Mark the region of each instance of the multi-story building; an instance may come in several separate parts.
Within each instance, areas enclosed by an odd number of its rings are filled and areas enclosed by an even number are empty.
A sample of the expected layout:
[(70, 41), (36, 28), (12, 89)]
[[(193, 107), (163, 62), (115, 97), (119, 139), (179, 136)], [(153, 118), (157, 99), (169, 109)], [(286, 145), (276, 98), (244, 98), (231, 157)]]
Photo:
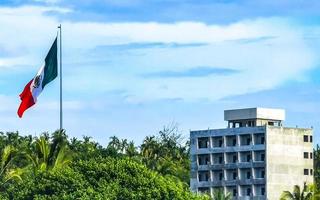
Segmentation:
[(285, 111), (280, 109), (254, 108), (247, 109), (227, 110), (224, 113), (224, 118), (228, 123), (228, 127), (223, 129), (213, 129), (190, 131), (191, 149), (191, 178), (190, 183), (191, 189), (195, 192), (205, 192), (211, 195), (215, 189), (222, 188), (225, 193), (230, 192), (235, 199), (251, 199), (258, 200), (263, 199), (274, 200), (278, 200), (282, 192), (287, 190), (292, 191), (294, 185), (298, 185), (302, 186), (305, 181), (308, 184), (313, 182), (313, 158), (312, 129), (304, 128), (293, 128), (283, 127), (283, 122), (285, 118)]

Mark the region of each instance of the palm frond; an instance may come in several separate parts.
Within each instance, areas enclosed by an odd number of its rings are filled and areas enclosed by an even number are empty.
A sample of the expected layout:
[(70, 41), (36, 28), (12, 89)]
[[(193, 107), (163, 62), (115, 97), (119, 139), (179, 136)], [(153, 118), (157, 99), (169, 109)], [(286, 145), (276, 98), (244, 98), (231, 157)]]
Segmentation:
[(295, 199), (294, 195), (290, 192), (288, 191), (284, 191), (281, 195), (280, 200), (295, 200)]

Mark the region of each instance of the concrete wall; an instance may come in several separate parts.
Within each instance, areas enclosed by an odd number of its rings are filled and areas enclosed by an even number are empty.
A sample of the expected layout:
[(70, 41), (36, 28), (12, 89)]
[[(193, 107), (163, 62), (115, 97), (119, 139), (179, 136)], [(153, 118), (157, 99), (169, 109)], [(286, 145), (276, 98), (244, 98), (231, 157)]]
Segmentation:
[(298, 185), (302, 186), (304, 182), (311, 183), (313, 182), (313, 176), (309, 175), (304, 175), (304, 169), (309, 169), (309, 174), (311, 169), (313, 169), (313, 159), (304, 159), (303, 153), (306, 152), (312, 153), (313, 151), (312, 143), (308, 142), (304, 142), (303, 135), (312, 135), (312, 129), (301, 129), (293, 128), (275, 127), (267, 126), (266, 133), (267, 145), (266, 150), (267, 168), (266, 172), (267, 178), (267, 200), (278, 200), (282, 192), (287, 190), (292, 192), (294, 185)]
[(224, 113), (224, 117), (225, 121), (241, 120), (250, 119), (265, 119), (278, 120), (282, 121), (285, 120), (285, 111), (282, 109), (258, 108), (260, 107), (256, 108), (239, 109), (229, 110), (225, 110)]

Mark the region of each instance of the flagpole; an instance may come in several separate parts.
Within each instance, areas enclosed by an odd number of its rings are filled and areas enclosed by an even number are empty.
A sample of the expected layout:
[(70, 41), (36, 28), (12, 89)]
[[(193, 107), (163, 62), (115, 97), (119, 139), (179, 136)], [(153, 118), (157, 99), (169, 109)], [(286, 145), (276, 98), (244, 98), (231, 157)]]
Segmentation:
[(62, 32), (61, 34), (62, 30), (61, 24), (58, 26), (59, 30), (59, 34), (60, 32), (59, 37), (60, 35), (59, 40), (60, 40), (59, 43), (60, 48), (59, 49), (59, 58), (60, 56), (59, 60), (60, 64), (59, 63), (60, 67), (60, 132), (62, 132), (63, 128), (63, 120), (62, 103)]

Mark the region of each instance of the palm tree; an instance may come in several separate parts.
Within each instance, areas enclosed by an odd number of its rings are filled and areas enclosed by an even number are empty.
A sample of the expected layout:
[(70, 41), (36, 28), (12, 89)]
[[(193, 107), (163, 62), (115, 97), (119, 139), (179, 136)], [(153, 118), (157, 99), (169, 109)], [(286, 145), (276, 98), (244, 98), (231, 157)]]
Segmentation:
[(281, 200), (312, 200), (312, 192), (309, 191), (306, 184), (305, 182), (301, 192), (300, 186), (296, 185), (295, 185), (292, 193), (288, 191), (284, 191), (281, 196), (280, 199)]
[(229, 193), (225, 194), (223, 189), (219, 188), (221, 189), (215, 189), (213, 192), (213, 200), (231, 200), (232, 198), (231, 193)]
[(13, 168), (12, 163), (17, 153), (16, 149), (12, 146), (10, 145), (6, 145), (2, 151), (1, 156), (0, 174), (1, 182), (1, 186), (10, 180), (22, 180), (21, 176), (23, 172), (23, 170), (18, 168)]
[(319, 200), (320, 198), (320, 192), (318, 187), (317, 189), (317, 185), (315, 183), (313, 184), (308, 185), (308, 191), (312, 192), (312, 198), (310, 199), (315, 200)]
[[(27, 156), (32, 163), (32, 165), (35, 171), (40, 170), (40, 171), (53, 170), (67, 166), (70, 163), (72, 159), (72, 153), (68, 148), (66, 144), (58, 144), (54, 143), (50, 144), (48, 138), (44, 137), (41, 136), (40, 138), (35, 141), (35, 150), (28, 153)], [(56, 147), (59, 146), (59, 148)]]
[(133, 141), (130, 141), (128, 144), (128, 145), (125, 151), (126, 151), (126, 155), (130, 157), (133, 157), (137, 155), (138, 153), (135, 146)]

